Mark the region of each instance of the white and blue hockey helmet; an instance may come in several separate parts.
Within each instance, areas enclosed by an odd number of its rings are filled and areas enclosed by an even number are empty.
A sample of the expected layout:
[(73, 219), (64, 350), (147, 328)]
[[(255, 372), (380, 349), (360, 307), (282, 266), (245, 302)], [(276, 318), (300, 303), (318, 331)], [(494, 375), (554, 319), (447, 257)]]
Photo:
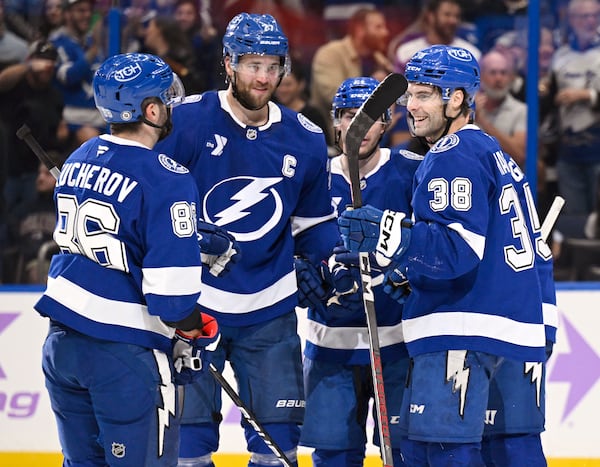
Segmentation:
[(151, 54), (135, 53), (128, 53), (115, 55), (105, 60), (96, 72), (93, 79), (93, 87), (95, 103), (98, 109), (107, 123), (126, 123), (138, 121), (143, 118), (142, 104), (145, 98), (157, 97), (167, 106), (172, 107), (180, 104), (185, 96), (183, 84), (167, 63), (160, 58)]
[(240, 56), (248, 54), (278, 56), (282, 67), (282, 76), (289, 74), (291, 67), (288, 39), (273, 16), (266, 14), (251, 14), (243, 12), (237, 15), (228, 23), (223, 39), (223, 56), (231, 57), (232, 68), (236, 68)]
[[(470, 107), (474, 107), (474, 99), (480, 85), (480, 70), (478, 62), (470, 52), (463, 48), (444, 45), (433, 45), (414, 54), (405, 66), (405, 77), (409, 83), (424, 84), (435, 86), (440, 89), (443, 101), (447, 102), (454, 91), (462, 88), (466, 94), (466, 99)], [(406, 101), (401, 98), (400, 103), (405, 105)]]
[[(379, 84), (379, 81), (372, 77), (356, 77), (346, 79), (338, 88), (332, 102), (332, 108), (331, 113), (334, 126), (340, 125), (340, 117), (342, 109), (358, 109), (370, 96)], [(391, 109), (388, 108), (386, 112), (382, 115), (382, 121), (388, 124), (391, 120)]]

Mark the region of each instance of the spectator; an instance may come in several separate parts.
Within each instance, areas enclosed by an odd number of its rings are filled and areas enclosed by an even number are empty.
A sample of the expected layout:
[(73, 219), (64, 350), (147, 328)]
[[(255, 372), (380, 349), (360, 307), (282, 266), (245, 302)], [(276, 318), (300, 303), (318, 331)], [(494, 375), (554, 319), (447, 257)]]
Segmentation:
[(504, 151), (511, 155), (521, 168), (525, 168), (526, 144), (526, 119), (527, 109), (525, 104), (513, 97), (510, 92), (515, 76), (514, 64), (512, 58), (501, 52), (492, 49), (480, 59), (481, 77), (481, 87), (475, 98), (476, 110), (475, 123), (487, 133), (496, 138)]
[(39, 34), (38, 32), (43, 14), (43, 0), (4, 0), (5, 18), (9, 28), (16, 34), (27, 42), (30, 42), (38, 38)]
[[(537, 205), (540, 213), (545, 214), (554, 198), (558, 194), (556, 168), (556, 150), (558, 138), (558, 131), (555, 107), (549, 94), (549, 88), (551, 73), (550, 67), (555, 50), (554, 40), (552, 31), (543, 26), (540, 31), (540, 39), (538, 51), (538, 91), (537, 96), (539, 104), (538, 149), (538, 194)], [(510, 92), (521, 102), (526, 102), (527, 58), (527, 31), (514, 31), (503, 35), (496, 43), (495, 49), (511, 54), (517, 61), (517, 74)]]
[(560, 136), (556, 163), (559, 191), (566, 201), (564, 213), (587, 215), (594, 209), (598, 180), (600, 173), (600, 154), (597, 149), (600, 145), (600, 76), (597, 72), (600, 68), (600, 38), (598, 32), (600, 25), (600, 5), (598, 0), (571, 0), (568, 6), (568, 19), (572, 32), (571, 40), (556, 51), (552, 65), (552, 77), (550, 87), (550, 93), (559, 113)]
[[(56, 79), (63, 94), (65, 106), (63, 114), (68, 126), (74, 145), (78, 146), (92, 137), (97, 136), (106, 129), (106, 125), (94, 102), (91, 85), (94, 72), (99, 66), (103, 57), (102, 45), (98, 39), (99, 35), (97, 29), (92, 35), (91, 24), (93, 9), (93, 0), (64, 0), (63, 6), (64, 18), (64, 24), (51, 39), (58, 50), (58, 60)], [(99, 20), (94, 28), (101, 28), (103, 23)]]
[[(324, 134), (327, 136), (330, 130), (330, 120), (323, 118), (319, 110), (308, 103), (306, 72), (302, 64), (299, 61), (291, 59), (291, 73), (283, 77), (279, 86), (276, 90), (274, 95), (278, 103), (306, 116), (314, 123), (323, 129)], [(328, 140), (327, 143), (330, 147), (334, 144)]]
[(40, 26), (39, 33), (42, 38), (49, 38), (64, 24), (64, 17), (61, 0), (46, 0), (44, 4), (44, 8)]
[(206, 90), (206, 77), (201, 73), (197, 67), (191, 40), (183, 31), (177, 21), (169, 17), (163, 16), (156, 16), (149, 21), (145, 31), (144, 40), (144, 50), (160, 57), (165, 61), (180, 78), (188, 94), (194, 94), (202, 92)]
[(385, 55), (389, 33), (384, 15), (376, 9), (359, 9), (350, 19), (348, 23), (348, 32), (344, 38), (330, 41), (319, 48), (314, 55), (312, 63), (311, 102), (321, 113), (325, 118), (330, 119), (330, 106), (337, 89), (345, 79), (358, 76), (369, 76), (382, 68), (387, 73), (392, 72), (392, 67)]
[[(22, 282), (32, 284), (41, 284), (46, 282), (50, 258), (38, 258), (39, 249), (47, 242), (52, 242), (56, 218), (53, 196), (55, 184), (55, 179), (44, 164), (39, 164), (38, 174), (36, 180), (35, 198), (31, 201), (31, 205), (25, 210), (26, 215), (21, 219), (16, 228), (16, 244), (24, 265), (24, 276), (20, 278)], [(58, 162), (63, 159), (60, 153), (50, 150), (48, 155)]]
[(0, 0), (0, 70), (9, 65), (23, 61), (27, 57), (28, 49), (27, 42), (9, 30), (7, 27), (4, 16), (4, 5), (3, 0)]
[(4, 191), (5, 200), (7, 204), (8, 215), (12, 222), (25, 214), (26, 206), (30, 206), (35, 196), (35, 182), (37, 175), (39, 161), (23, 141), (16, 138), (16, 132), (23, 123), (27, 124), (41, 145), (47, 149), (60, 149), (66, 142), (68, 132), (62, 118), (63, 106), (63, 98), (59, 91), (52, 85), (57, 57), (57, 49), (49, 42), (39, 41), (33, 44), (28, 59), (22, 63), (16, 64), (6, 68), (0, 73), (0, 100), (1, 118), (6, 129), (8, 145), (4, 158), (7, 176)]
[(194, 0), (178, 0), (175, 5), (174, 14), (174, 18), (177, 22), (188, 38), (193, 47), (195, 58), (195, 69), (204, 76), (205, 89), (212, 89), (216, 88), (221, 80), (218, 79), (220, 72), (221, 48), (220, 39), (216, 30), (209, 21), (210, 17), (206, 15), (202, 15), (198, 3)]
[(462, 13), (462, 9), (459, 0), (427, 0), (423, 7), (422, 22), (424, 31), (422, 35), (399, 45), (396, 50), (394, 65), (395, 69), (403, 72), (407, 61), (418, 51), (426, 48), (432, 45), (439, 44), (465, 48), (470, 51), (477, 60), (480, 58), (481, 53), (479, 49), (470, 42), (457, 36), (457, 32), (461, 23)]

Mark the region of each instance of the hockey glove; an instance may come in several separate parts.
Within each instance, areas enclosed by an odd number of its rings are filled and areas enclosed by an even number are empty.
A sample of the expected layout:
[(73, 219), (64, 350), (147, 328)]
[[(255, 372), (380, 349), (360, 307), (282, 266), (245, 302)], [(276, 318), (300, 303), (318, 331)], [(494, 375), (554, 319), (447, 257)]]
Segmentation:
[(327, 297), (327, 285), (324, 284), (322, 275), (310, 261), (301, 257), (295, 257), (295, 266), (298, 289), (298, 306), (308, 308), (318, 308), (324, 301)]
[(411, 289), (405, 273), (400, 266), (396, 264), (385, 272), (384, 276), (383, 287), (384, 292), (388, 294), (393, 299), (400, 304), (404, 304), (408, 296), (411, 292)]
[(233, 235), (221, 228), (213, 224), (202, 221), (198, 222), (198, 235), (201, 252), (201, 259), (203, 264), (208, 267), (211, 274), (217, 277), (221, 277), (228, 273), (232, 266), (241, 259), (241, 250)]
[(361, 293), (359, 293), (361, 280), (360, 273), (358, 253), (353, 253), (349, 251), (344, 247), (339, 246), (334, 248), (333, 253), (330, 257), (327, 263), (323, 262), (321, 266), (322, 275), (325, 282), (329, 286), (330, 294), (327, 304), (336, 303), (345, 307), (350, 307), (362, 301)]
[(369, 205), (360, 208), (354, 209), (346, 209), (338, 218), (338, 223), (341, 235), (345, 245), (352, 252), (374, 252), (381, 255), (389, 260), (400, 257), (406, 250), (410, 242), (410, 228), (412, 224), (409, 220), (405, 219), (406, 215), (401, 212), (396, 212), (388, 210), (382, 211)]
[(218, 324), (215, 318), (202, 312), (201, 314), (203, 326), (200, 330), (186, 331), (176, 330), (174, 338), (173, 355), (173, 360), (175, 369), (174, 380), (175, 384), (180, 385), (189, 384), (199, 377), (210, 361), (210, 352), (215, 351), (220, 340), (220, 334)]

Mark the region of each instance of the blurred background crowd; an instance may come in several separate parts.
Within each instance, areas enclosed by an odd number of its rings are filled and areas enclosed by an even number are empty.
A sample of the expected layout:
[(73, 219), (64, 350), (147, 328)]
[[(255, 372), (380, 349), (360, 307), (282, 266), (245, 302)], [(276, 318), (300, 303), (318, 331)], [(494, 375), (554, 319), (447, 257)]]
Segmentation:
[[(456, 45), (469, 49), (480, 61), (482, 86), (476, 101), (475, 123), (496, 139), (524, 170), (526, 166), (527, 116), (526, 96), (528, 37), (528, 0), (120, 0), (0, 0), (0, 248), (0, 283), (44, 283), (50, 255), (56, 251), (52, 238), (55, 217), (52, 203), (53, 177), (15, 132), (26, 123), (43, 148), (59, 163), (79, 144), (107, 130), (94, 105), (91, 83), (95, 70), (109, 54), (109, 11), (117, 9), (120, 20), (120, 52), (149, 52), (161, 56), (181, 78), (188, 95), (225, 87), (222, 65), (222, 36), (229, 20), (239, 12), (269, 13), (277, 19), (290, 40), (293, 73), (283, 79), (275, 95), (279, 103), (304, 114), (323, 128), (332, 155), (338, 154), (332, 139), (330, 108), (335, 91), (345, 78), (370, 75), (382, 80), (389, 72), (404, 72), (404, 64), (416, 51), (436, 43)], [(539, 108), (537, 171), (537, 203), (542, 218), (555, 195), (565, 196), (567, 203), (552, 236), (557, 280), (600, 280), (600, 189), (600, 0), (539, 0), (538, 98)], [(389, 147), (402, 146), (423, 154), (427, 150), (409, 134), (404, 107), (395, 106), (393, 124), (382, 144)]]

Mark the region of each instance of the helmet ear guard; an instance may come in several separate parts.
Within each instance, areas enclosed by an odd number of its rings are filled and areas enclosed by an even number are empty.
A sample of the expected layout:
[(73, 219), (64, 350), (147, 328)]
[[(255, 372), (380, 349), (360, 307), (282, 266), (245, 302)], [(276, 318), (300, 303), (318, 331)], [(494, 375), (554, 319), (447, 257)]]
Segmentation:
[(143, 111), (142, 104), (145, 99), (151, 97), (156, 97), (167, 106), (175, 106), (182, 102), (185, 95), (185, 90), (179, 78), (163, 60), (151, 54), (131, 53), (115, 55), (109, 58), (101, 65), (94, 75), (93, 84), (94, 97), (96, 106), (107, 123), (127, 123), (143, 120)]
[(268, 14), (259, 14), (239, 13), (229, 23), (223, 38), (223, 56), (230, 56), (232, 68), (235, 70), (238, 64), (240, 56), (248, 54), (278, 56), (282, 67), (281, 78), (291, 72), (291, 63), (288, 40), (274, 17)]

